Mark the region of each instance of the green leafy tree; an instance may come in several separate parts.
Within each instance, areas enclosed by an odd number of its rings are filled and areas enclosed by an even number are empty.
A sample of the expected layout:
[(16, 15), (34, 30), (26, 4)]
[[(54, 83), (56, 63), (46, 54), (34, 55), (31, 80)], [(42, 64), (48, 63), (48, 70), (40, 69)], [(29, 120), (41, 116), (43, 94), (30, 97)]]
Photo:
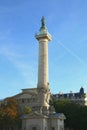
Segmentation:
[(29, 106), (25, 106), (24, 110), (24, 114), (27, 114), (31, 113), (32, 110), (31, 109)]
[(63, 113), (65, 114), (66, 118), (65, 123), (65, 127), (69, 127), (71, 130), (73, 127), (73, 130), (87, 130), (87, 106), (81, 106), (77, 104), (74, 104), (76, 103), (69, 101), (71, 100), (67, 100), (63, 99), (65, 100), (61, 99), (63, 100), (54, 101), (54, 105), (56, 112)]

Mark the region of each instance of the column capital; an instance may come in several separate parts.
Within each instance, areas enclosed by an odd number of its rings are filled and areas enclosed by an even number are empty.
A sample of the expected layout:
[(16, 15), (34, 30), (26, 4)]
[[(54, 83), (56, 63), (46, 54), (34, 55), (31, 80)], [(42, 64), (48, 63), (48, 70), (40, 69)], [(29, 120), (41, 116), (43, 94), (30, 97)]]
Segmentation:
[(47, 33), (45, 34), (36, 34), (35, 37), (37, 40), (43, 39), (47, 39), (49, 41), (53, 40), (52, 39), (51, 35)]
[(52, 38), (47, 29), (45, 19), (46, 18), (42, 17), (41, 22), (41, 26), (39, 30), (39, 34), (38, 32), (35, 36), (37, 40), (44, 38), (44, 39), (48, 39), (48, 41), (51, 41)]

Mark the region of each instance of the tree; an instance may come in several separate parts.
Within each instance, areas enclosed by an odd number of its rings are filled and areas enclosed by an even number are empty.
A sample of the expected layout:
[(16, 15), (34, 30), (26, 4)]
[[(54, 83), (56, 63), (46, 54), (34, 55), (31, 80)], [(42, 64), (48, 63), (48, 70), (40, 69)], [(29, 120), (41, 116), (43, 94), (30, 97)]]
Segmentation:
[(71, 130), (73, 128), (75, 130), (86, 130), (87, 128), (87, 106), (81, 106), (77, 104), (74, 104), (76, 103), (69, 101), (71, 100), (64, 100), (66, 99), (62, 100), (54, 101), (54, 105), (56, 112), (63, 113), (65, 114), (66, 118), (65, 122), (65, 126), (70, 128)]
[(7, 98), (6, 100), (5, 98), (5, 103), (3, 103), (0, 107), (0, 128), (3, 127), (7, 126), (5, 127), (9, 126), (10, 123), (10, 126), (14, 126), (14, 124), (19, 124), (20, 120), (20, 115), (19, 106), (17, 100), (14, 98)]
[(25, 106), (24, 110), (24, 114), (27, 114), (31, 113), (32, 110), (31, 109), (29, 106)]

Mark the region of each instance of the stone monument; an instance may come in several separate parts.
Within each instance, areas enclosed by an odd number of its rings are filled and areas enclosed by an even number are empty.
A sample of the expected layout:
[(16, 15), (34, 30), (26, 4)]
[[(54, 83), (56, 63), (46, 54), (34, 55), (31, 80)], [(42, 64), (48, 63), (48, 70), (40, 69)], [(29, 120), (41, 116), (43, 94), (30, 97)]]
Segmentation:
[(38, 34), (35, 35), (35, 38), (38, 40), (39, 44), (39, 56), (38, 73), (38, 78), (37, 89), (37, 93), (38, 94), (34, 95), (34, 99), (36, 99), (36, 100), (32, 108), (32, 113), (25, 115), (23, 115), (22, 120), (22, 130), (64, 130), (64, 121), (65, 117), (64, 114), (60, 113), (56, 113), (53, 111), (51, 111), (51, 107), (52, 108), (49, 103), (51, 94), (50, 95), (50, 90), (48, 78), (48, 43), (51, 39), (51, 35), (48, 32), (45, 21), (44, 17), (42, 17), (41, 22), (41, 26)]
[(38, 35), (37, 33), (35, 37), (36, 37), (36, 38), (39, 42), (39, 57), (38, 72), (38, 82), (37, 87), (39, 100), (39, 104), (38, 104), (42, 110), (42, 111), (46, 110), (44, 111), (49, 111), (49, 105), (50, 95), (50, 91), (48, 77), (48, 43), (51, 39), (51, 35), (49, 34), (47, 29), (46, 26), (44, 17), (42, 17), (41, 23), (41, 27)]

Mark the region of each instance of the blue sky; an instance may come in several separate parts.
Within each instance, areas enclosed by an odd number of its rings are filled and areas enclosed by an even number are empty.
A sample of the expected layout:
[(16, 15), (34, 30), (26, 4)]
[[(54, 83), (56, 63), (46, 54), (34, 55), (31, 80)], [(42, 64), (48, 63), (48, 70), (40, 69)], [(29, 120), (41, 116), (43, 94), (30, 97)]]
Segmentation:
[(87, 93), (87, 0), (4, 0), (0, 0), (0, 99), (4, 98), (8, 96), (12, 96), (20, 92), (24, 88), (28, 88), (37, 87), (38, 60), (38, 44), (34, 34), (38, 32), (41, 25), (41, 17), (44, 16), (46, 20), (46, 24), (49, 32), (52, 36), (52, 40), (49, 44), (49, 78), (51, 93), (68, 92), (72, 91), (77, 93), (82, 85)]

